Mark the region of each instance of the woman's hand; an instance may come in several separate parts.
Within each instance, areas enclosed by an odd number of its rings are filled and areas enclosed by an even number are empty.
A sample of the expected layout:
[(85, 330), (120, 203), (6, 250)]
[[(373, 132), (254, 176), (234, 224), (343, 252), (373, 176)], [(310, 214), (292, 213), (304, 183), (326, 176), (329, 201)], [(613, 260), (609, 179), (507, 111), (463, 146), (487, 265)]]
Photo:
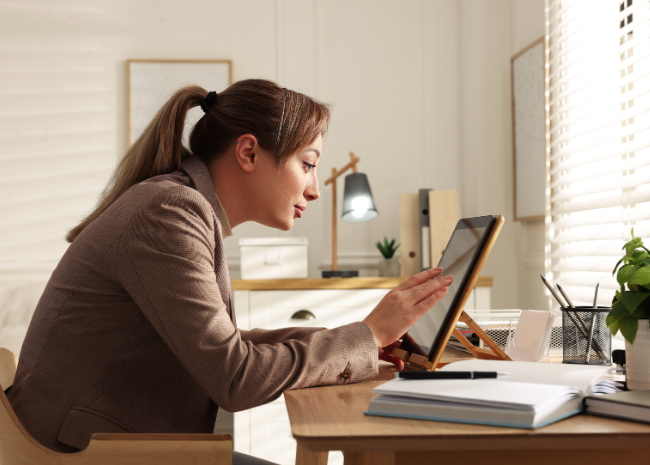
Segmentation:
[[(440, 300), (447, 292), (447, 288), (453, 280), (451, 275), (440, 277), (442, 269), (438, 267), (424, 271), (409, 278), (386, 295), (372, 312), (363, 320), (371, 329), (382, 358), (383, 351), (393, 347), (396, 342), (407, 332), (420, 316), (424, 314)], [(395, 363), (391, 358), (391, 362)]]
[(392, 355), (392, 349), (396, 347), (411, 353), (415, 353), (426, 356), (420, 347), (410, 334), (406, 333), (400, 338), (386, 347), (379, 349), (379, 359), (390, 362), (400, 370), (404, 369), (404, 361)]

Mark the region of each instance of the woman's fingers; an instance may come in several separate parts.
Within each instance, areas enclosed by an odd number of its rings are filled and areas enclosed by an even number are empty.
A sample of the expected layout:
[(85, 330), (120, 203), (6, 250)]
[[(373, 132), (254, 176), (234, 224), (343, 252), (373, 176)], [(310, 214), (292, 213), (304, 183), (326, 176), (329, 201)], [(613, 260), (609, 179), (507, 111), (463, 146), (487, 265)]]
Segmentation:
[(411, 353), (415, 353), (423, 356), (427, 355), (420, 346), (410, 334), (408, 333), (403, 335), (401, 345), (400, 343), (399, 348)]
[(442, 270), (438, 268), (425, 271), (408, 279), (401, 285), (392, 290), (384, 297), (370, 314), (363, 320), (370, 328), (378, 348), (383, 348), (392, 343), (409, 330), (416, 320), (446, 294), (446, 289), (452, 280), (451, 276), (436, 278)]
[(444, 288), (449, 286), (453, 282), (453, 278), (450, 274), (445, 276), (440, 276), (412, 288), (413, 292), (408, 297), (412, 306), (416, 306), (425, 299)]
[(403, 282), (395, 288), (395, 290), (402, 291), (407, 290), (422, 283), (424, 283), (440, 275), (442, 268), (440, 267), (429, 269), (417, 274), (412, 276)]
[(428, 297), (423, 300), (414, 307), (415, 311), (421, 316), (434, 306), (440, 300), (447, 294), (449, 288), (445, 287), (440, 289)]
[(404, 367), (404, 362), (396, 357), (384, 351), (383, 350), (381, 354), (380, 352), (379, 359), (382, 360), (387, 361), (391, 363), (396, 366), (401, 371)]

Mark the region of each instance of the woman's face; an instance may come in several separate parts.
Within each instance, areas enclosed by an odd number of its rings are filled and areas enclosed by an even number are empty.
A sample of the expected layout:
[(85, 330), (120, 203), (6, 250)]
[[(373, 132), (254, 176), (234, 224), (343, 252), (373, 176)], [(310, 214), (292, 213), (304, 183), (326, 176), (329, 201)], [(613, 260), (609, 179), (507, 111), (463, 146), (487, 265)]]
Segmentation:
[(259, 191), (264, 194), (260, 201), (261, 205), (258, 211), (262, 217), (257, 220), (259, 223), (282, 230), (291, 230), (294, 220), (300, 218), (305, 214), (308, 202), (315, 200), (320, 196), (316, 171), (322, 149), (322, 136), (319, 135), (308, 147), (290, 157), (282, 166), (278, 167), (270, 153), (263, 153), (259, 160), (268, 174), (260, 181), (264, 184)]

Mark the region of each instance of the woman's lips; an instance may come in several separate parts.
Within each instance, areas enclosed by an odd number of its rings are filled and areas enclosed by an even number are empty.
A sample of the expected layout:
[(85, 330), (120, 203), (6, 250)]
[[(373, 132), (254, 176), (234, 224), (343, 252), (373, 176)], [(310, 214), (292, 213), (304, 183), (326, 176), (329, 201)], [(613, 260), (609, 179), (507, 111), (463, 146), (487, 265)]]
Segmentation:
[(301, 218), (302, 216), (302, 212), (307, 208), (302, 206), (296, 205), (294, 205), (294, 209), (298, 218)]

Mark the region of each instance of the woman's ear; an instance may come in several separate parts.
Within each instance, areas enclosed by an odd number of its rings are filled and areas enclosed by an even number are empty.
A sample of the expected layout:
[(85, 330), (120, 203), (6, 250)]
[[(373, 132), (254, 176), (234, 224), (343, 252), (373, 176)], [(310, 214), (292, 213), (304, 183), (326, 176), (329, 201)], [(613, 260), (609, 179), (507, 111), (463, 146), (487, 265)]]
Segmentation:
[(238, 166), (245, 172), (252, 172), (255, 168), (257, 160), (255, 152), (259, 147), (257, 140), (252, 134), (244, 134), (238, 138), (235, 147), (235, 155)]

